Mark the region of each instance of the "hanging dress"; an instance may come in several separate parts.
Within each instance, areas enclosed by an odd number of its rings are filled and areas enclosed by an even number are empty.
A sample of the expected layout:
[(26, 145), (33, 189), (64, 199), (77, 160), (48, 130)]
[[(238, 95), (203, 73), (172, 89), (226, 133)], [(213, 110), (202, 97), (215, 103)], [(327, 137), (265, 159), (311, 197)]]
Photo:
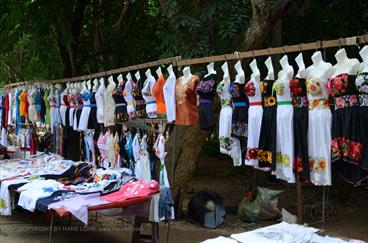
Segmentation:
[(50, 126), (51, 132), (52, 134), (54, 130), (55, 118), (55, 98), (52, 90), (51, 90), (47, 98), (48, 101), (50, 105)]
[(73, 121), (73, 130), (77, 131), (81, 131), (79, 129), (79, 124), (81, 116), (83, 105), (82, 95), (81, 93), (77, 93), (75, 96), (75, 107)]
[(96, 129), (97, 127), (97, 107), (95, 98), (95, 94), (96, 93), (92, 92), (90, 98), (90, 107), (91, 105), (90, 113), (88, 119), (88, 129)]
[(150, 164), (149, 155), (147, 149), (147, 135), (144, 135), (141, 142), (140, 147), (140, 157), (138, 161), (136, 162), (135, 171), (135, 176), (140, 179), (147, 180), (151, 180), (151, 175)]
[(70, 94), (68, 97), (70, 106), (69, 113), (69, 127), (73, 128), (74, 122), (74, 113), (76, 105), (76, 101), (75, 96), (74, 94)]
[(260, 86), (260, 90), (262, 95), (263, 105), (263, 113), (262, 120), (260, 137), (259, 141), (258, 162), (260, 168), (269, 168), (276, 169), (276, 119), (277, 115), (276, 98), (273, 89), (274, 80), (262, 80)]
[(302, 180), (309, 180), (310, 171), (309, 173), (308, 152), (308, 101), (306, 84), (306, 80), (302, 78), (295, 77), (294, 79), (290, 80), (289, 85), (290, 90), (294, 108), (293, 113), (293, 122), (294, 144), (294, 155), (293, 162), (294, 172), (300, 176)]
[(104, 83), (102, 83), (97, 90), (96, 94), (95, 95), (96, 104), (97, 108), (97, 121), (99, 124), (103, 124), (104, 122), (104, 93), (106, 88)]
[(70, 107), (69, 98), (68, 94), (65, 93), (62, 97), (63, 101), (64, 104), (60, 104), (63, 106), (61, 108), (65, 109), (65, 119), (63, 124), (65, 125), (63, 126), (69, 126), (69, 115)]
[(63, 98), (67, 95), (65, 95), (66, 91), (65, 89), (60, 95), (60, 112), (62, 124), (65, 126), (66, 124), (66, 114), (67, 106), (65, 102), (65, 98)]
[(28, 114), (29, 120), (33, 123), (34, 123), (38, 121), (38, 115), (36, 110), (36, 106), (35, 99), (34, 100), (35, 93), (33, 89), (32, 89), (28, 92), (27, 97), (29, 105), (28, 111), (29, 115)]
[(128, 120), (127, 105), (123, 94), (124, 92), (125, 86), (125, 82), (120, 82), (113, 94), (113, 98), (115, 102), (115, 112), (114, 110), (115, 117), (115, 121), (119, 123), (121, 123)]
[(112, 80), (106, 88), (105, 92), (104, 93), (104, 125), (105, 127), (114, 126), (115, 124), (115, 102), (113, 96), (113, 92), (116, 86), (116, 85)]
[(158, 79), (152, 90), (152, 94), (154, 97), (156, 101), (157, 107), (156, 111), (158, 116), (161, 117), (165, 117), (166, 115), (166, 108), (164, 96), (163, 92), (163, 88), (166, 82), (163, 75), (161, 74), (158, 78)]
[[(251, 166), (258, 167), (258, 149), (261, 130), (262, 118), (263, 114), (262, 103), (262, 98), (260, 90), (260, 82), (254, 80), (250, 80), (245, 86), (244, 91), (247, 96), (249, 101), (248, 120), (248, 135), (247, 148), (245, 158), (245, 164)], [(262, 150), (260, 154), (265, 155)], [(268, 158), (263, 159), (269, 159)]]
[(127, 104), (127, 112), (130, 119), (135, 118), (136, 116), (135, 106), (135, 102), (134, 98), (132, 94), (132, 89), (134, 84), (132, 80), (127, 80), (125, 83), (125, 85), (123, 93), (124, 98)]
[[(334, 77), (330, 78), (326, 86), (328, 92), (334, 99), (334, 110), (332, 116), (332, 138), (331, 147), (332, 151), (331, 158), (334, 167), (343, 178), (354, 185), (358, 185), (368, 177), (368, 171), (362, 169), (360, 164), (361, 162), (363, 145), (361, 139), (360, 141), (362, 131), (360, 131), (359, 120), (359, 111), (358, 92), (356, 84), (356, 76), (344, 73)], [(362, 86), (360, 89), (364, 89)]]
[(79, 123), (78, 125), (78, 129), (81, 131), (86, 131), (88, 127), (88, 123), (91, 109), (91, 101), (92, 93), (88, 91), (84, 91), (81, 96), (83, 102), (83, 106)]
[(199, 77), (195, 75), (191, 75), (191, 76), (188, 80), (184, 80), (184, 76), (178, 78), (176, 84), (176, 116), (175, 125), (197, 125), (199, 122), (199, 115), (197, 109), (197, 97), (196, 88), (199, 82)]
[(232, 121), (232, 113), (233, 113), (231, 96), (230, 91), (230, 81), (223, 80), (217, 85), (216, 89), (221, 101), (221, 109), (219, 119), (219, 132), (220, 152), (229, 155), (233, 160), (234, 166), (238, 166), (242, 164), (241, 152), (240, 143), (238, 139), (231, 137)]
[(152, 94), (152, 91), (154, 86), (156, 82), (154, 78), (152, 77), (150, 78), (148, 78), (145, 82), (142, 91), (142, 95), (145, 101), (146, 105), (146, 114), (148, 118), (157, 118), (157, 105), (155, 99)]
[(45, 89), (41, 88), (39, 88), (38, 91), (41, 104), (40, 117), (40, 119), (41, 123), (45, 124), (46, 114), (46, 106), (44, 98), (43, 98), (45, 93)]
[(276, 129), (276, 168), (272, 174), (276, 175), (277, 178), (287, 181), (289, 183), (295, 183), (295, 177), (293, 169), (294, 148), (293, 123), (293, 106), (289, 84), (289, 80), (277, 79), (273, 86), (276, 94), (277, 102)]
[(56, 89), (54, 94), (55, 102), (54, 117), (55, 115), (54, 120), (55, 124), (58, 125), (62, 123), (60, 111), (60, 106), (61, 102), (60, 95), (60, 90), (58, 89)]
[(309, 110), (308, 117), (308, 152), (310, 176), (311, 182), (315, 185), (331, 185), (331, 127), (332, 117), (329, 105), (328, 95), (325, 88), (326, 81), (321, 80), (317, 78), (308, 78), (306, 82), (307, 88)]
[(358, 95), (359, 109), (359, 119), (360, 139), (358, 140), (362, 141), (363, 148), (362, 149), (362, 156), (359, 165), (362, 169), (368, 171), (368, 125), (367, 127), (368, 121), (368, 72), (365, 71), (358, 73), (355, 83), (359, 93)]
[(145, 101), (143, 98), (142, 94), (142, 90), (144, 83), (144, 81), (140, 79), (139, 81), (138, 79), (136, 83), (132, 82), (132, 94), (134, 98), (135, 102), (136, 117), (139, 118), (145, 118), (146, 114), (145, 109)]
[(176, 77), (174, 73), (171, 73), (167, 79), (165, 84), (163, 88), (163, 90), (165, 101), (166, 108), (167, 120), (170, 123), (176, 120), (176, 81), (177, 81)]
[(230, 91), (232, 99), (234, 110), (233, 108), (232, 123), (232, 132), (233, 136), (237, 138), (246, 140), (248, 131), (247, 132), (248, 126), (247, 127), (248, 115), (248, 107), (249, 109), (248, 99), (244, 92), (244, 90), (245, 84), (237, 83), (232, 83), (230, 87)]
[(19, 97), (20, 103), (19, 110), (20, 116), (24, 119), (28, 118), (28, 114), (27, 99), (27, 91), (24, 89), (23, 89), (20, 94)]
[(45, 121), (46, 125), (50, 125), (50, 104), (48, 99), (49, 93), (50, 95), (50, 91), (49, 89), (45, 89), (43, 99), (45, 103)]
[(200, 128), (201, 130), (205, 130), (211, 132), (214, 130), (216, 124), (215, 122), (213, 106), (213, 100), (214, 96), (216, 93), (216, 74), (210, 74), (200, 81), (198, 85), (197, 86), (196, 90), (199, 97), (199, 101), (198, 110), (200, 122)]
[(42, 114), (43, 104), (43, 99), (41, 99), (41, 89), (36, 89), (34, 93), (34, 98), (36, 109), (38, 120), (39, 121), (42, 123), (44, 123), (44, 115)]

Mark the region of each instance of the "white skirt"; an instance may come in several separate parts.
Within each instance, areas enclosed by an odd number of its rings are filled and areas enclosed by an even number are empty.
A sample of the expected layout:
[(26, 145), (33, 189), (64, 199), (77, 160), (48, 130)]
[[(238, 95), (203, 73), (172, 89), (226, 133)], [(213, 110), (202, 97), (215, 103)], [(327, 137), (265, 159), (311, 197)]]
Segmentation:
[(318, 185), (331, 185), (331, 137), (332, 115), (330, 110), (326, 109), (321, 109), (319, 110), (309, 110), (308, 133), (308, 151), (310, 170), (310, 179), (313, 184)]
[(67, 107), (64, 105), (63, 104), (60, 108), (61, 121), (64, 126), (68, 125), (66, 123), (66, 113)]
[(69, 124), (66, 125), (70, 125), (68, 126), (73, 127), (74, 123), (74, 112), (75, 108), (70, 108), (69, 111)]
[(30, 104), (28, 109), (29, 119), (32, 122), (37, 122), (39, 118), (36, 110), (36, 106), (34, 104)]
[[(253, 150), (257, 151), (258, 149), (261, 130), (262, 119), (263, 115), (263, 110), (262, 106), (256, 105), (258, 106), (250, 106), (248, 112), (248, 134), (247, 147), (247, 151), (252, 150)], [(246, 156), (245, 163), (247, 165), (251, 166), (258, 167), (258, 159), (256, 158), (250, 158)]]
[(295, 183), (295, 178), (293, 170), (294, 147), (293, 124), (293, 105), (279, 105), (277, 107), (276, 130), (276, 170), (271, 173), (275, 175), (279, 179), (284, 180), (290, 183)]

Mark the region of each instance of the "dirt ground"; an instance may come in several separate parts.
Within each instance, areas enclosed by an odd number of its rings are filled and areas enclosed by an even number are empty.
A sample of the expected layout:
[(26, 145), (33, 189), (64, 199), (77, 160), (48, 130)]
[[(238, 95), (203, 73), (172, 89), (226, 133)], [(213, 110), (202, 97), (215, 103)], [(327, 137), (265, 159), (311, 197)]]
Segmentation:
[[(200, 189), (207, 188), (217, 191), (223, 198), (226, 206), (235, 207), (245, 196), (248, 189), (252, 187), (255, 183), (270, 188), (284, 190), (279, 199), (279, 207), (287, 209), (290, 213), (295, 213), (295, 191), (294, 186), (275, 180), (264, 174), (257, 172), (255, 176), (253, 169), (233, 167), (231, 160), (225, 157), (203, 158), (199, 161), (195, 176), (187, 187), (188, 194), (184, 200), (183, 207), (187, 204), (191, 195)], [(344, 190), (343, 203), (341, 201), (341, 193), (331, 188), (325, 190), (326, 196), (326, 222), (322, 224), (316, 224), (312, 226), (326, 230), (325, 234), (332, 236), (368, 240), (368, 187), (363, 186), (359, 188), (349, 188), (347, 194)], [(56, 223), (57, 232), (54, 232), (52, 242), (57, 243), (92, 242), (117, 242), (130, 243), (133, 219), (125, 217), (109, 217), (99, 216), (99, 223), (93, 222), (85, 229), (78, 223), (69, 224), (59, 218)], [(268, 222), (246, 223), (242, 222), (234, 215), (227, 215), (224, 224), (216, 230), (205, 229), (183, 217), (170, 223), (170, 242), (184, 243), (191, 242), (198, 242), (221, 235), (228, 236), (233, 233), (238, 233), (275, 223), (275, 221)], [(46, 224), (42, 224), (40, 218), (36, 219), (31, 214), (16, 212), (10, 217), (0, 217), (0, 243), (43, 242), (48, 242), (49, 231)], [(304, 218), (306, 223), (320, 221), (321, 212), (322, 188), (303, 185)], [(166, 242), (167, 232), (167, 224), (160, 223), (160, 242)], [(149, 231), (149, 226), (143, 226), (143, 231)]]

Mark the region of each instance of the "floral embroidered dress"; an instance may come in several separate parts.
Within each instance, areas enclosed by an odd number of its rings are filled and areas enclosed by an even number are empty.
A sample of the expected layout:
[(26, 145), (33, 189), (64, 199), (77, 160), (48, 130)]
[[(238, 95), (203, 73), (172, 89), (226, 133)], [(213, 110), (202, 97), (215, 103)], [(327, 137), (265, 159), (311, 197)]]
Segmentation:
[(230, 80), (223, 80), (217, 85), (216, 90), (221, 100), (221, 105), (222, 107), (220, 112), (219, 121), (219, 130), (220, 152), (226, 154), (232, 157), (234, 166), (238, 166), (242, 164), (240, 142), (238, 139), (231, 137), (232, 123), (232, 116), (233, 112), (232, 105), (232, 101), (230, 91)]
[(260, 86), (260, 90), (262, 95), (263, 103), (263, 113), (259, 146), (258, 159), (259, 163), (259, 167), (270, 168), (276, 169), (276, 157), (276, 98), (273, 89), (274, 80), (262, 80)]
[(127, 80), (125, 84), (124, 90), (123, 92), (124, 98), (127, 104), (127, 112), (130, 119), (135, 118), (136, 116), (135, 104), (135, 100), (132, 94), (132, 89), (134, 84), (132, 80)]
[(272, 172), (278, 178), (286, 181), (290, 183), (295, 183), (295, 177), (293, 169), (294, 148), (293, 123), (293, 108), (291, 96), (291, 92), (289, 86), (289, 80), (279, 79), (275, 81), (273, 88), (275, 90), (277, 101), (276, 131), (276, 169)]
[(157, 106), (156, 101), (152, 94), (153, 87), (155, 86), (156, 80), (152, 77), (146, 80), (142, 89), (142, 94), (144, 101), (145, 99), (146, 107), (146, 114), (148, 118), (157, 118)]
[(214, 74), (210, 74), (202, 80), (199, 83), (196, 89), (199, 97), (199, 101), (198, 110), (200, 121), (200, 127), (202, 130), (213, 131), (215, 124), (213, 108), (213, 98), (216, 93), (216, 75)]
[(133, 83), (132, 92), (135, 102), (135, 106), (136, 114), (137, 118), (144, 118), (146, 113), (145, 112), (145, 101), (142, 96), (142, 90), (144, 83), (144, 81), (140, 79), (141, 80), (137, 80), (137, 82)]
[(261, 131), (262, 117), (263, 117), (262, 98), (260, 88), (260, 82), (254, 80), (250, 80), (245, 86), (244, 91), (247, 96), (249, 101), (248, 120), (248, 136), (246, 153), (245, 158), (245, 164), (251, 166), (258, 167), (258, 152), (259, 140)]
[(294, 108), (293, 115), (293, 122), (294, 144), (294, 156), (293, 160), (294, 170), (303, 180), (309, 180), (309, 176), (310, 174), (309, 170), (308, 155), (308, 100), (307, 96), (306, 79), (296, 77), (289, 81), (289, 87), (291, 91), (291, 95), (293, 103)]
[(113, 82), (110, 82), (106, 89), (104, 93), (104, 125), (105, 127), (114, 126), (115, 124), (115, 107), (116, 105), (113, 96), (113, 92), (116, 86), (117, 85)]
[(368, 125), (367, 127), (368, 121), (368, 67), (367, 63), (362, 62), (367, 66), (361, 70), (364, 72), (360, 72), (357, 76), (355, 83), (359, 93), (358, 95), (359, 109), (359, 120), (360, 136), (360, 141), (362, 141), (363, 147), (362, 153), (362, 157), (359, 166), (363, 171), (365, 175), (366, 170), (368, 174)]
[(350, 75), (344, 73), (334, 77), (330, 78), (326, 86), (328, 92), (334, 99), (334, 108), (332, 124), (332, 156), (332, 161), (339, 174), (341, 174), (344, 179), (355, 185), (360, 183), (368, 174), (360, 170), (360, 164), (362, 153), (363, 145), (359, 138), (361, 133), (359, 125), (359, 116), (358, 91), (355, 82), (356, 76)]
[(321, 80), (313, 77), (307, 79), (306, 83), (307, 87), (308, 104), (309, 108), (308, 121), (308, 159), (310, 174), (310, 181), (316, 185), (331, 185), (331, 128), (332, 116), (329, 105), (328, 95), (325, 88), (326, 81)]
[(123, 94), (124, 92), (125, 86), (125, 82), (120, 82), (118, 86), (112, 95), (115, 102), (115, 112), (114, 110), (115, 117), (115, 121), (119, 123), (123, 122), (127, 120), (128, 120), (127, 105)]
[(247, 138), (248, 130), (248, 124), (247, 126), (248, 118), (248, 112), (249, 104), (247, 96), (245, 95), (244, 90), (245, 84), (236, 83), (232, 83), (230, 87), (230, 91), (233, 103), (234, 111), (233, 109), (232, 124), (232, 132), (233, 136), (244, 140)]

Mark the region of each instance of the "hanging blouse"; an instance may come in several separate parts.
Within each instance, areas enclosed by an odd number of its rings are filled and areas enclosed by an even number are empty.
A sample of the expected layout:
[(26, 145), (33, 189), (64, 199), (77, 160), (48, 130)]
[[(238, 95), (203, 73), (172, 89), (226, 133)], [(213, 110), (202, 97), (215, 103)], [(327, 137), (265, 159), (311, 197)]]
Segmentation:
[(20, 102), (19, 111), (20, 116), (24, 118), (28, 116), (27, 98), (27, 91), (24, 89), (23, 89), (20, 94), (19, 97)]
[(199, 83), (196, 89), (197, 93), (199, 97), (199, 102), (198, 109), (200, 121), (200, 128), (203, 130), (211, 131), (214, 129), (215, 125), (214, 113), (213, 108), (213, 98), (216, 93), (216, 75), (214, 74), (210, 74), (202, 80)]
[(104, 93), (104, 125), (105, 127), (114, 126), (115, 124), (115, 102), (112, 95), (113, 95), (113, 92), (116, 86), (116, 85), (112, 80), (106, 88), (105, 92)]
[(35, 93), (34, 89), (32, 89), (28, 92), (27, 97), (29, 105), (29, 110), (28, 108), (29, 116), (29, 120), (34, 123), (38, 121), (39, 118), (36, 109), (36, 105), (34, 95), (35, 97)]
[(105, 85), (103, 82), (99, 87), (95, 95), (95, 97), (97, 108), (97, 121), (98, 123), (103, 124), (104, 122), (104, 99)]
[(88, 129), (96, 129), (97, 125), (97, 107), (95, 98), (95, 94), (96, 93), (92, 92), (90, 98), (90, 105), (91, 107), (89, 116), (88, 121)]
[(127, 111), (129, 118), (135, 118), (136, 114), (135, 109), (135, 102), (134, 98), (132, 94), (132, 89), (134, 84), (132, 80), (127, 80), (125, 84), (124, 90), (123, 92), (124, 98), (127, 104)]
[(45, 103), (45, 123), (48, 125), (50, 125), (50, 105), (48, 99), (49, 94), (50, 90), (48, 89), (46, 89), (43, 96), (43, 99)]
[(88, 91), (84, 91), (81, 96), (83, 102), (83, 106), (80, 119), (78, 126), (78, 129), (81, 131), (86, 131), (88, 127), (88, 122), (90, 114), (91, 108), (91, 101), (92, 93)]
[(230, 87), (230, 91), (232, 98), (233, 105), (234, 109), (233, 108), (232, 123), (232, 132), (233, 136), (242, 139), (246, 139), (248, 131), (247, 132), (248, 112), (249, 104), (248, 99), (244, 92), (244, 90), (245, 84), (241, 83), (233, 83)]
[(5, 94), (4, 105), (4, 118), (3, 127), (6, 128), (7, 128), (9, 119), (10, 119), (9, 114), (9, 94), (7, 94), (9, 93)]
[(68, 97), (69, 105), (70, 103), (69, 116), (69, 127), (73, 127), (74, 123), (74, 113), (76, 106), (76, 99), (74, 94), (70, 94)]
[(140, 147), (140, 157), (138, 161), (136, 162), (135, 171), (135, 176), (140, 179), (147, 180), (151, 180), (151, 175), (150, 164), (149, 155), (147, 149), (147, 135), (144, 135), (141, 142)]
[(61, 97), (60, 102), (61, 100), (60, 105), (60, 112), (62, 124), (65, 126), (66, 124), (66, 117), (67, 103), (69, 103), (64, 101), (67, 101), (66, 94), (65, 95), (66, 91), (65, 89), (61, 94), (60, 97)]
[(163, 88), (164, 97), (165, 101), (166, 111), (167, 117), (167, 121), (170, 123), (176, 120), (176, 77), (174, 73), (173, 73), (169, 75)]
[(140, 79), (136, 83), (132, 82), (132, 94), (134, 98), (135, 102), (135, 104), (136, 116), (139, 118), (143, 118), (146, 116), (145, 109), (145, 101), (143, 98), (142, 94), (142, 90), (144, 85), (144, 81)]
[(199, 123), (199, 117), (197, 109), (197, 95), (196, 88), (199, 82), (199, 77), (193, 74), (188, 80), (184, 80), (184, 76), (178, 78), (176, 86), (176, 116), (175, 125), (195, 125)]
[(166, 110), (165, 101), (164, 97), (163, 88), (166, 82), (163, 75), (160, 75), (157, 81), (152, 90), (152, 94), (156, 100), (157, 108), (156, 110), (158, 115), (161, 115), (166, 114)]
[(142, 95), (144, 99), (146, 102), (146, 114), (148, 118), (157, 118), (157, 105), (155, 99), (152, 94), (152, 91), (154, 86), (156, 82), (154, 78), (152, 77), (150, 78), (148, 78), (145, 82), (142, 91)]
[(127, 104), (124, 97), (125, 82), (120, 82), (117, 88), (114, 92), (113, 94), (113, 98), (115, 102), (115, 121), (119, 123), (123, 122), (128, 120), (127, 108)]

